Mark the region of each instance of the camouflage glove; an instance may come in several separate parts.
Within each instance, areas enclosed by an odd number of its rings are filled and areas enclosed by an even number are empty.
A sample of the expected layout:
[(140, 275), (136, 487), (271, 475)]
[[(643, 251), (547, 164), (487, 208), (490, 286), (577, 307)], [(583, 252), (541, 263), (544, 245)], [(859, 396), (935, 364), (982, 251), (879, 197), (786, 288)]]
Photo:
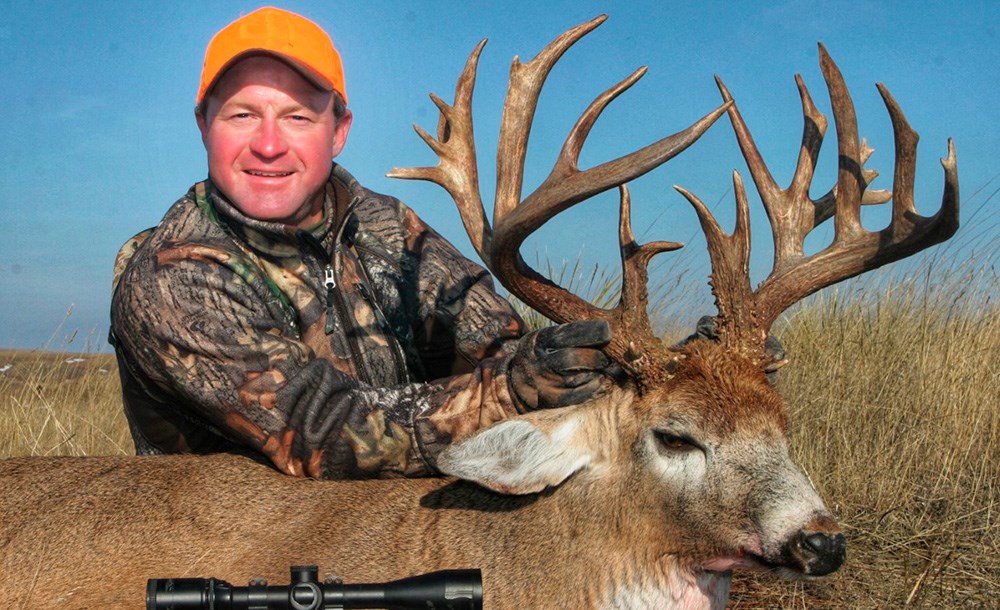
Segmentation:
[[(778, 370), (787, 363), (786, 353), (783, 346), (777, 338), (772, 335), (768, 335), (765, 342), (765, 350), (770, 359), (763, 369), (770, 384), (774, 385), (777, 381)], [(694, 334), (684, 339), (679, 345), (683, 345), (695, 339), (700, 339), (718, 340), (717, 329), (712, 316), (703, 316), (698, 320)]]
[(581, 403), (599, 394), (609, 376), (613, 375), (614, 365), (601, 350), (611, 339), (610, 327), (605, 321), (586, 320), (544, 328), (524, 335), (520, 340), (517, 350), (510, 363), (509, 378), (511, 390), (525, 410), (559, 407)]

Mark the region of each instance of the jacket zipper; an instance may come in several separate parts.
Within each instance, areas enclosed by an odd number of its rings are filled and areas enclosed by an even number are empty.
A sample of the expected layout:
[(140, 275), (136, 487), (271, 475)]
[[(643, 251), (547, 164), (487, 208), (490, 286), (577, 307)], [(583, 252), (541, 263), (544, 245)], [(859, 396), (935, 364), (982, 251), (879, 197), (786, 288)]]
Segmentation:
[[(394, 362), (397, 382), (401, 384), (410, 382), (410, 374), (399, 338), (392, 329), (381, 308), (368, 286), (373, 284), (367, 269), (359, 254), (357, 258), (358, 266), (363, 277), (363, 282), (359, 282), (356, 287), (361, 295), (369, 304), (373, 311), (376, 318), (376, 322), (381, 329), (390, 347), (390, 352)], [(344, 241), (351, 247), (366, 251), (378, 257), (402, 274), (402, 267), (398, 262), (381, 253), (357, 243), (353, 234), (343, 234), (347, 223), (346, 219), (338, 234), (337, 245)], [(354, 209), (361, 203), (361, 198), (355, 198), (348, 207), (348, 212), (344, 219), (349, 218)], [(342, 234), (345, 239), (340, 239)]]
[[(409, 382), (409, 375), (402, 349), (396, 336), (371, 292), (364, 283), (359, 282), (354, 285), (363, 298), (373, 310), (377, 324), (386, 337), (394, 363), (394, 367), (398, 384)], [(360, 266), (367, 279), (367, 273), (362, 263)]]
[[(346, 324), (350, 319), (347, 315), (347, 308), (343, 300), (343, 295), (336, 291), (335, 264), (337, 253), (341, 246), (343, 230), (347, 223), (345, 221), (335, 237), (334, 256), (328, 259), (326, 251), (321, 242), (311, 233), (301, 229), (296, 232), (296, 237), (311, 248), (314, 254), (323, 265), (327, 307), (325, 332), (328, 336), (334, 329), (334, 311), (335, 305), (341, 320)], [(357, 282), (354, 287), (371, 308), (374, 314), (376, 323), (386, 339), (393, 362), (396, 381), (401, 384), (409, 382), (409, 373), (400, 343), (371, 291), (365, 283), (372, 283), (367, 270), (359, 258), (358, 265), (364, 278), (365, 282)], [(367, 374), (359, 349), (351, 333), (345, 331), (345, 336), (359, 373), (365, 381), (371, 383), (371, 376)], [(366, 250), (398, 268), (397, 263), (378, 253)], [(356, 200), (350, 205), (346, 218), (350, 216), (350, 211), (360, 202)]]
[(388, 256), (381, 251), (356, 242), (351, 240), (351, 244), (360, 251), (364, 251), (370, 255), (378, 258), (397, 272), (402, 274), (402, 265), (397, 261)]
[(325, 333), (328, 335), (332, 333), (334, 329), (333, 310), (334, 289), (336, 288), (335, 274), (331, 264), (327, 263), (324, 267), (324, 284), (326, 288), (327, 312), (327, 316), (325, 329)]
[(312, 251), (313, 255), (322, 266), (323, 272), (323, 283), (326, 289), (326, 320), (325, 331), (328, 336), (334, 329), (334, 305), (336, 281), (332, 257), (328, 257), (326, 250), (318, 239), (309, 232), (301, 229), (296, 232), (296, 236), (302, 244), (307, 245)]
[[(370, 305), (375, 313), (377, 321), (392, 345), (391, 352), (396, 365), (398, 383), (407, 383), (411, 380), (409, 370), (406, 364), (406, 358), (399, 340), (396, 334), (391, 328), (375, 298), (364, 284), (359, 284), (358, 289), (362, 296)], [(377, 258), (402, 275), (402, 265), (382, 252), (359, 243), (348, 235), (348, 243), (359, 251), (367, 252), (368, 254)], [(365, 266), (359, 255), (359, 265), (367, 285), (374, 285)]]
[[(313, 254), (323, 266), (324, 284), (326, 291), (326, 320), (325, 331), (328, 336), (334, 331), (335, 315), (346, 325), (350, 319), (341, 294), (336, 291), (335, 266), (337, 244), (333, 257), (328, 257), (325, 249), (317, 238), (309, 232), (301, 229), (296, 232), (296, 237), (313, 251)], [(359, 376), (365, 383), (370, 384), (372, 379), (367, 370), (356, 342), (346, 327), (344, 335), (357, 371)]]

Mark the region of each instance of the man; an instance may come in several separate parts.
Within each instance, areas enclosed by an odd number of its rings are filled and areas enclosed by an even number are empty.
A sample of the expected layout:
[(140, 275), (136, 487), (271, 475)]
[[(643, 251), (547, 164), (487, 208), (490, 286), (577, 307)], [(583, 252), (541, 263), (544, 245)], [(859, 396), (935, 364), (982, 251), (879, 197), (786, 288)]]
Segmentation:
[(436, 454), (447, 444), (493, 422), (527, 410), (578, 403), (603, 390), (608, 360), (599, 349), (611, 338), (606, 324), (595, 322), (569, 324), (527, 334), (520, 318), (493, 290), (489, 274), (465, 258), (399, 201), (367, 190), (333, 160), (346, 143), (352, 121), (339, 54), (322, 28), (298, 15), (268, 7), (244, 16), (217, 33), (207, 48), (195, 116), (208, 157), (209, 176), (173, 205), (156, 229), (136, 237), (119, 253), (112, 309), (112, 338), (118, 356), (126, 412), (138, 454), (235, 451), (263, 457), (288, 474), (322, 478), (434, 474)]

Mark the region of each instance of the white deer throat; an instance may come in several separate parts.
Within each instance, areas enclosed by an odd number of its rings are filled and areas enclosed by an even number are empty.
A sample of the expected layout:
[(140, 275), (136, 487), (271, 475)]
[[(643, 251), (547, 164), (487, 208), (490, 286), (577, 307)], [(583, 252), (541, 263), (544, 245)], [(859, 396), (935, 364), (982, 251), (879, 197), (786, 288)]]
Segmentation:
[(640, 571), (617, 583), (612, 584), (604, 608), (619, 610), (636, 610), (654, 608), (666, 610), (724, 610), (728, 602), (731, 579), (730, 573), (710, 572), (692, 572), (679, 566), (674, 558), (658, 564), (664, 568), (656, 574)]

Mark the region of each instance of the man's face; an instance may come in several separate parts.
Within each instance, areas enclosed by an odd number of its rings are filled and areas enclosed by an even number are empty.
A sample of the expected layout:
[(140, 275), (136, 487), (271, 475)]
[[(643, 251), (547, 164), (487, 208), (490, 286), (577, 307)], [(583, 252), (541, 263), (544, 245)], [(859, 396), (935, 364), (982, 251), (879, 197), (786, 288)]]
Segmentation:
[(351, 122), (350, 112), (337, 121), (332, 110), (334, 95), (318, 89), (287, 64), (269, 56), (253, 56), (242, 60), (227, 70), (211, 91), (203, 114), (195, 113), (207, 152), (210, 177), (215, 185), (246, 215), (261, 220), (276, 221), (301, 227), (311, 226), (321, 220), (325, 187), (332, 165), (332, 158), (338, 155), (345, 143)]

